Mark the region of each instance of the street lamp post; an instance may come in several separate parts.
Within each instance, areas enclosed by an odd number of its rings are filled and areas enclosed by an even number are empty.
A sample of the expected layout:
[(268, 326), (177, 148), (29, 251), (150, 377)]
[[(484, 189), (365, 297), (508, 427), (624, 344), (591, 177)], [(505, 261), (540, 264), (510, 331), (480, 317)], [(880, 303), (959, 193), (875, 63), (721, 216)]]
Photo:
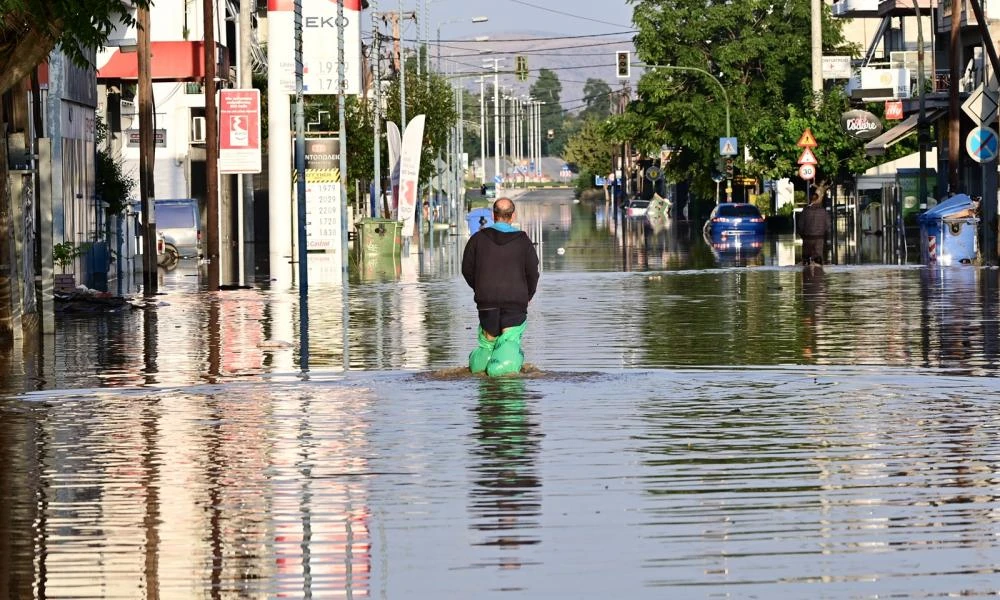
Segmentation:
[[(440, 73), (441, 67), (441, 26), (448, 24), (462, 22), (466, 22), (468, 19), (453, 19), (444, 21), (438, 24), (437, 31), (437, 69)], [(489, 20), (487, 16), (476, 16), (467, 21), (474, 23), (481, 23), (486, 22)]]
[(485, 80), (485, 76), (480, 76), (479, 83), (480, 81), (480, 150), (481, 158), (480, 162), (481, 172), (481, 184), (486, 184), (486, 179), (485, 165), (486, 155), (485, 120), (485, 99), (484, 94)]
[[(706, 70), (696, 67), (635, 63), (638, 66), (645, 68), (690, 71), (698, 72), (712, 79), (719, 87), (723, 94), (725, 102), (726, 130), (726, 136), (728, 139), (731, 135), (729, 98), (725, 88), (719, 79)], [(732, 186), (732, 179), (727, 179), (727, 196), (731, 194)]]
[(499, 65), (501, 58), (492, 58), (494, 75), (493, 92), (494, 128), (494, 177), (499, 176), (500, 170), (499, 158), (500, 152), (499, 129), (500, 129), (499, 116)]

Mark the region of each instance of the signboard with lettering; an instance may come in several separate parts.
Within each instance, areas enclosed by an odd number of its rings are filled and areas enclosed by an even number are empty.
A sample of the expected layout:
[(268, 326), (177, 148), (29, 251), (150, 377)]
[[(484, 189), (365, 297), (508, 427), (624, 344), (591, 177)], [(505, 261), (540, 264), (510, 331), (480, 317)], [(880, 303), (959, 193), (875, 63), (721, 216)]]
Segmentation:
[(307, 241), (306, 246), (308, 250), (339, 253), (341, 249), (341, 224), (340, 220), (341, 192), (341, 182), (339, 166), (340, 151), (339, 138), (315, 138), (305, 140), (306, 208)]
[(902, 120), (904, 115), (903, 105), (901, 101), (897, 100), (889, 100), (885, 102), (885, 118), (888, 120)]
[(221, 173), (261, 173), (260, 91), (255, 89), (224, 89), (219, 91), (219, 118), (220, 130), (218, 168)]
[[(126, 147), (139, 147), (140, 134), (138, 129), (130, 129), (125, 131), (126, 137)], [(166, 148), (166, 129), (154, 129), (154, 143), (156, 148)]]
[(883, 130), (881, 120), (875, 115), (867, 111), (855, 109), (843, 113), (841, 117), (841, 124), (842, 128), (847, 134), (856, 139), (863, 140), (871, 140), (878, 136)]
[(823, 56), (821, 62), (823, 79), (850, 79), (852, 76), (851, 56)]
[[(327, 0), (301, 0), (303, 76), (304, 94), (315, 94), (336, 95), (339, 89), (339, 58), (338, 44), (339, 30), (337, 23), (338, 2)], [(283, 91), (289, 94), (296, 92), (294, 43), (295, 39), (294, 0), (268, 0), (268, 50), (269, 60), (278, 60), (281, 74), (280, 85)], [(361, 0), (345, 0), (343, 14), (346, 21), (344, 29), (344, 67), (347, 95), (358, 95), (361, 91)]]

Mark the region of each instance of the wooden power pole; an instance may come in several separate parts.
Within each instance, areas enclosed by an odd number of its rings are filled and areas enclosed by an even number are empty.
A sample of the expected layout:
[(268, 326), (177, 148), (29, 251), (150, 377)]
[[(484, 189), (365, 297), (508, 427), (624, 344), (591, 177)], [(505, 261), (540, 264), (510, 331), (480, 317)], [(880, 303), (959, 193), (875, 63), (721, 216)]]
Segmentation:
[(219, 223), (218, 147), (219, 131), (216, 103), (216, 51), (214, 13), (214, 0), (205, 0), (203, 4), (204, 8), (204, 84), (206, 131), (206, 194), (207, 230), (208, 290), (213, 291), (219, 290), (220, 278)]
[(139, 173), (140, 205), (142, 216), (143, 254), (142, 258), (143, 274), (143, 292), (146, 297), (156, 295), (158, 286), (157, 239), (154, 203), (153, 168), (155, 161), (155, 144), (153, 126), (153, 94), (151, 72), (151, 50), (149, 10), (146, 6), (140, 6), (137, 11), (137, 65), (138, 87), (137, 91), (139, 126)]

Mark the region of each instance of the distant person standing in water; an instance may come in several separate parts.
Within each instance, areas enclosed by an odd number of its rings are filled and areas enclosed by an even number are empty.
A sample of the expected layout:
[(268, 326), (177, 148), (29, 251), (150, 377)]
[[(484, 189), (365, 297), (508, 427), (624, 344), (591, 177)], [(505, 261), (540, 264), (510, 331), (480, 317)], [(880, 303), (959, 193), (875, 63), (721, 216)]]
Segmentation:
[(815, 264), (823, 265), (825, 254), (825, 240), (830, 227), (830, 217), (823, 204), (823, 195), (814, 190), (811, 196), (809, 205), (797, 215), (796, 228), (802, 240), (803, 256), (804, 265)]
[(520, 343), (526, 325), (528, 304), (535, 293), (539, 276), (539, 261), (534, 245), (526, 233), (513, 226), (515, 206), (511, 199), (503, 197), (496, 200), (493, 206), (494, 224), (476, 231), (468, 241), (463, 254), (462, 274), (473, 291), (479, 315), (478, 346), (469, 356), (470, 370), (474, 373), (484, 373), (494, 376), (519, 372), (524, 361)]

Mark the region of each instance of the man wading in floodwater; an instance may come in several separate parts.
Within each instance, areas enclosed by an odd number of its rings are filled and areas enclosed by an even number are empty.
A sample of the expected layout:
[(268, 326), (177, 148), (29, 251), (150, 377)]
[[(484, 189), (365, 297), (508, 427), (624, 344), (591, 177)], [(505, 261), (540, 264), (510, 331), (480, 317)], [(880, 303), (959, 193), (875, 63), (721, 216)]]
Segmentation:
[(526, 324), (528, 304), (535, 293), (539, 276), (538, 257), (533, 244), (526, 233), (512, 226), (516, 207), (511, 199), (504, 197), (496, 200), (493, 206), (494, 224), (473, 234), (465, 247), (462, 265), (462, 274), (472, 289), (479, 314), (478, 346), (469, 356), (469, 367), (472, 372), (496, 376), (519, 372), (523, 363), (523, 354), (520, 343)]

